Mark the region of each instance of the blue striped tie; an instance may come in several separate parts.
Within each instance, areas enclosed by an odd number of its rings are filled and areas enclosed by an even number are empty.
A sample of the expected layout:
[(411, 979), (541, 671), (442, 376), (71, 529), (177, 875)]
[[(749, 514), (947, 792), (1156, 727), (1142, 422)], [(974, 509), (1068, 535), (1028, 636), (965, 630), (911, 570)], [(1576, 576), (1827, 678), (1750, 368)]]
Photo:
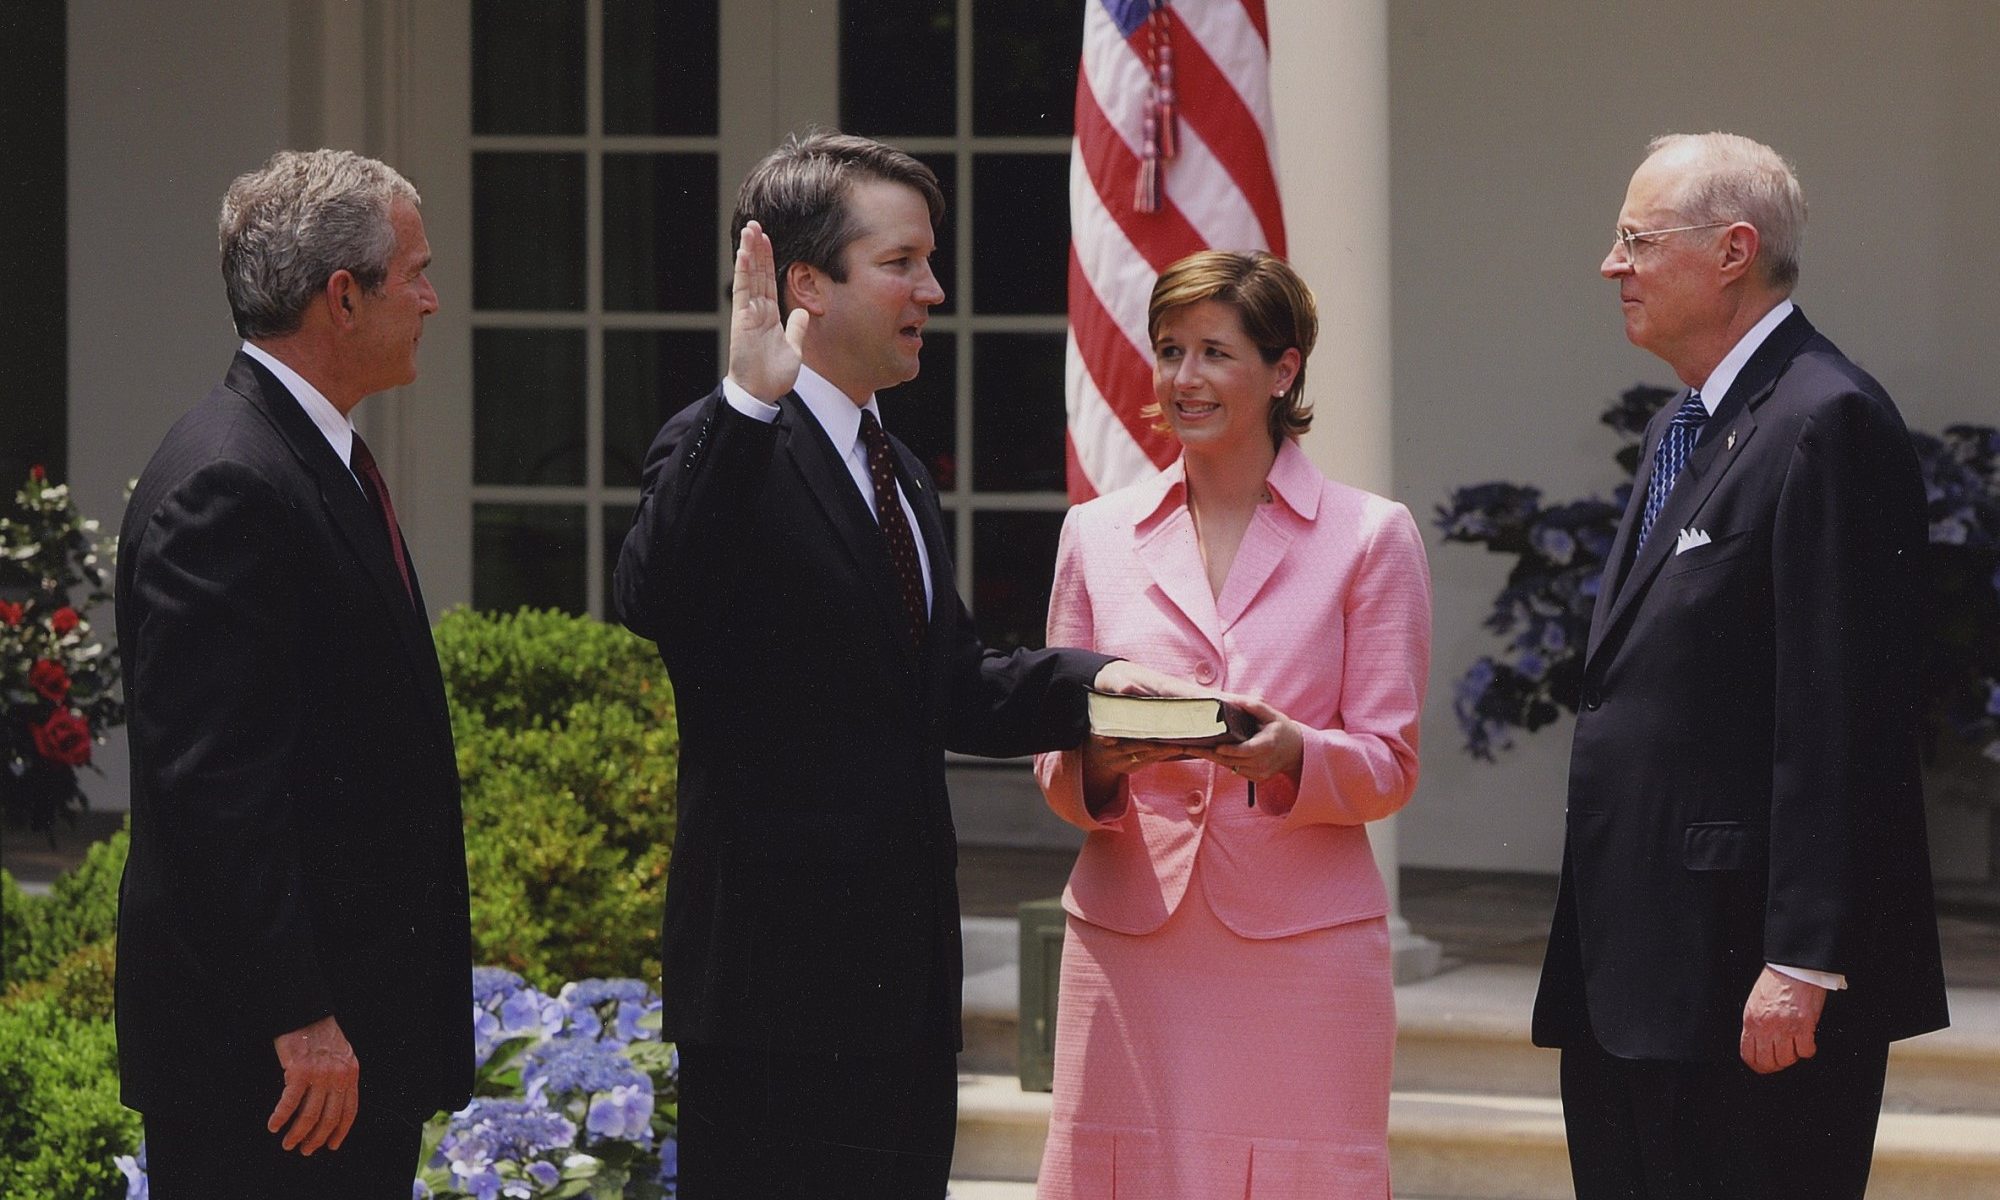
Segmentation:
[(1638, 547), (1642, 548), (1678, 477), (1685, 465), (1709, 415), (1698, 391), (1692, 391), (1671, 420), (1657, 447), (1639, 532)]

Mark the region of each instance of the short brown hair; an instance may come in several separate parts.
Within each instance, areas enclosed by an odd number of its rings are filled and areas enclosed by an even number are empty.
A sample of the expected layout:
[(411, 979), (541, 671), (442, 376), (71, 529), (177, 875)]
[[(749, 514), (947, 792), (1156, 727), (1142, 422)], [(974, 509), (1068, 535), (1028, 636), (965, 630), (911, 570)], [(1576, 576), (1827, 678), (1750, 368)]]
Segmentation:
[(909, 186), (924, 198), (934, 229), (946, 213), (942, 191), (933, 170), (905, 152), (869, 138), (836, 132), (810, 131), (803, 136), (793, 134), (754, 167), (741, 184), (731, 222), (732, 246), (749, 220), (757, 220), (772, 241), (781, 308), (790, 309), (785, 278), (792, 263), (801, 261), (826, 273), (837, 282), (845, 282), (844, 250), (861, 233), (845, 202), (856, 180), (873, 179)]
[(1288, 348), (1299, 350), (1300, 365), (1286, 393), (1272, 403), (1267, 420), (1274, 446), (1305, 434), (1312, 422), (1312, 407), (1304, 395), (1306, 363), (1316, 341), (1318, 323), (1315, 300), (1310, 289), (1289, 264), (1266, 251), (1203, 250), (1178, 260), (1161, 273), (1152, 291), (1148, 314), (1148, 339), (1156, 341), (1163, 318), (1170, 311), (1207, 300), (1221, 302), (1236, 311), (1247, 334), (1268, 366), (1277, 362)]

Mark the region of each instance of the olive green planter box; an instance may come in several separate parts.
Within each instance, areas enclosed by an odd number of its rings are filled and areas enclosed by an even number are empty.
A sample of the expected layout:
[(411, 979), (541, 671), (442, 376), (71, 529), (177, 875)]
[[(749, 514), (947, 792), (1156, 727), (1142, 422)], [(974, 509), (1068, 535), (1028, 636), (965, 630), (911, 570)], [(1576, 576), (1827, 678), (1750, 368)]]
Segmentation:
[(1018, 1075), (1023, 1091), (1051, 1092), (1053, 1082), (1055, 1034), (1061, 956), (1066, 916), (1058, 898), (1023, 903), (1019, 909), (1019, 972)]

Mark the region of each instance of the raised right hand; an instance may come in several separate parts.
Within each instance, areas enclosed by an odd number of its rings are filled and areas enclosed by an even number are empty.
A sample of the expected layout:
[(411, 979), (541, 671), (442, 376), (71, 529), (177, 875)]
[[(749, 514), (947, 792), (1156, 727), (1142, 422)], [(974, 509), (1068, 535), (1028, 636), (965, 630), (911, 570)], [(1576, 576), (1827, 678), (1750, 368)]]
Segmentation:
[(782, 319), (771, 240), (754, 219), (744, 225), (734, 263), (728, 376), (757, 399), (774, 404), (794, 387), (802, 364), (802, 343), (810, 317), (803, 307), (794, 308), (788, 322)]
[(324, 1144), (330, 1151), (339, 1149), (358, 1114), (358, 1058), (332, 1015), (272, 1040), (286, 1079), (284, 1090), (266, 1125), (273, 1134), (292, 1121), (282, 1140), (283, 1147), (309, 1157)]

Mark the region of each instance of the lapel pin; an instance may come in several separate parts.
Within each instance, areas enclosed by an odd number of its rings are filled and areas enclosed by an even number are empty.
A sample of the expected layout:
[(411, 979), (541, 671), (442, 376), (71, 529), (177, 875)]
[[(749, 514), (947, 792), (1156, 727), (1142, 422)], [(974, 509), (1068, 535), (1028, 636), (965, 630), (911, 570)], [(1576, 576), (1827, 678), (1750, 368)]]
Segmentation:
[(1728, 435), (1725, 444), (1725, 450), (1733, 450), (1736, 440), (1736, 432), (1732, 429)]

